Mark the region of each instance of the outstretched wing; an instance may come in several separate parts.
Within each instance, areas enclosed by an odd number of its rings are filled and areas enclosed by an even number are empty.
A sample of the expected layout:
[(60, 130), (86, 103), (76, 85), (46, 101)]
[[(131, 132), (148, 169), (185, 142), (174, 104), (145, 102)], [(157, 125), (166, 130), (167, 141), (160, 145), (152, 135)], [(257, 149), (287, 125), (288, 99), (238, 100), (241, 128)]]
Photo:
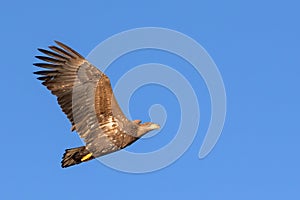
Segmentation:
[(136, 126), (124, 116), (113, 94), (109, 78), (103, 73), (86, 60), (78, 53), (69, 47), (59, 42), (55, 41), (58, 46), (48, 46), (52, 51), (41, 49), (37, 49), (48, 56), (37, 56), (35, 57), (48, 63), (36, 63), (33, 65), (46, 69), (34, 73), (40, 76), (37, 78), (55, 95), (62, 110), (65, 113), (72, 124), (72, 130), (76, 130), (80, 136), (85, 141), (87, 149), (96, 157), (102, 155), (121, 149), (124, 142), (124, 134), (125, 140), (133, 136), (126, 134), (128, 130), (132, 131)]

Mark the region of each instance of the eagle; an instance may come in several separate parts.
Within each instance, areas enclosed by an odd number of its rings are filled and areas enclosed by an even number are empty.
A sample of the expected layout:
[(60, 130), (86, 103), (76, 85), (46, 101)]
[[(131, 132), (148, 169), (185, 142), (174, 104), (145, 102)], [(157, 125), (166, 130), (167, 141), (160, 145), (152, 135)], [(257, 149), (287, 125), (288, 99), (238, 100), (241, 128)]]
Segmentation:
[(130, 145), (150, 131), (161, 128), (159, 125), (151, 122), (141, 123), (141, 120), (136, 120), (130, 121), (124, 114), (118, 104), (114, 95), (109, 78), (101, 71), (93, 65), (76, 51), (59, 41), (55, 41), (56, 45), (50, 46), (48, 50), (39, 48), (37, 50), (44, 54), (43, 56), (34, 56), (41, 61), (33, 64), (43, 70), (34, 72), (42, 83), (51, 93), (57, 97), (57, 101), (62, 110), (70, 121), (72, 126), (71, 131), (76, 131), (83, 140), (86, 146), (66, 149), (61, 162), (62, 169), (68, 167), (81, 163), (89, 161), (93, 159), (122, 149)]

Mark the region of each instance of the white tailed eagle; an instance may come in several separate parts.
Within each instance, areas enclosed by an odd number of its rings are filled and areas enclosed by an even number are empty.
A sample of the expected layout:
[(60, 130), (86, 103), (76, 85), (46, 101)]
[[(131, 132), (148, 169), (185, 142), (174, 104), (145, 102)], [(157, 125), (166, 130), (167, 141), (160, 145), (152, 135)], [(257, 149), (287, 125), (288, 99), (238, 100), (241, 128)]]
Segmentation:
[(160, 125), (149, 122), (142, 124), (140, 119), (131, 121), (124, 115), (117, 102), (113, 93), (109, 78), (78, 53), (61, 42), (55, 41), (58, 46), (49, 46), (49, 50), (37, 49), (47, 56), (35, 56), (46, 63), (33, 63), (44, 70), (33, 72), (39, 76), (37, 79), (41, 80), (43, 85), (46, 86), (57, 99), (62, 111), (66, 114), (72, 125), (72, 131), (76, 130), (79, 135), (84, 141), (86, 145), (76, 148), (66, 149), (61, 163), (63, 168), (91, 160), (98, 157), (117, 151), (126, 147), (134, 142), (149, 131), (160, 128)]

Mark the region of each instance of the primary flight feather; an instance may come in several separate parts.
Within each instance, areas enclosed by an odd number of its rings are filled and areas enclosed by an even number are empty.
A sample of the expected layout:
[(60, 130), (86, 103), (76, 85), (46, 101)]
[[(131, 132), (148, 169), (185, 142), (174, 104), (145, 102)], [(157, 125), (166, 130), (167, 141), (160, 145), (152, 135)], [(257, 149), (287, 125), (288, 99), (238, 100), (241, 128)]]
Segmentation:
[(149, 131), (160, 128), (158, 124), (150, 122), (142, 124), (140, 119), (131, 121), (124, 115), (117, 102), (113, 93), (109, 78), (77, 52), (61, 42), (55, 41), (58, 46), (49, 46), (49, 50), (37, 49), (46, 56), (35, 56), (39, 59), (46, 62), (40, 63), (33, 63), (44, 70), (34, 72), (42, 82), (57, 98), (57, 100), (63, 112), (66, 114), (72, 125), (72, 131), (76, 131), (87, 145), (76, 148), (66, 149), (61, 163), (63, 168), (91, 160), (98, 157), (120, 150), (133, 143)]

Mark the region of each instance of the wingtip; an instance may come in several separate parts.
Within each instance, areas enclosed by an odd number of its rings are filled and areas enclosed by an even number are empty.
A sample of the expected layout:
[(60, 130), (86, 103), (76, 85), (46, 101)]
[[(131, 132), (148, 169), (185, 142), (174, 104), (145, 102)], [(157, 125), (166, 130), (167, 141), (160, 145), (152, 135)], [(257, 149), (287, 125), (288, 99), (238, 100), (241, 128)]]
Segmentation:
[(54, 41), (57, 45), (62, 46), (62, 45), (64, 46), (66, 45), (61, 42), (57, 40), (54, 40)]
[(53, 41), (59, 46), (75, 56), (77, 56), (79, 58), (84, 59), (84, 57), (76, 51), (67, 45), (63, 43), (56, 40)]
[(45, 54), (47, 53), (47, 50), (41, 48), (37, 48), (38, 51)]

